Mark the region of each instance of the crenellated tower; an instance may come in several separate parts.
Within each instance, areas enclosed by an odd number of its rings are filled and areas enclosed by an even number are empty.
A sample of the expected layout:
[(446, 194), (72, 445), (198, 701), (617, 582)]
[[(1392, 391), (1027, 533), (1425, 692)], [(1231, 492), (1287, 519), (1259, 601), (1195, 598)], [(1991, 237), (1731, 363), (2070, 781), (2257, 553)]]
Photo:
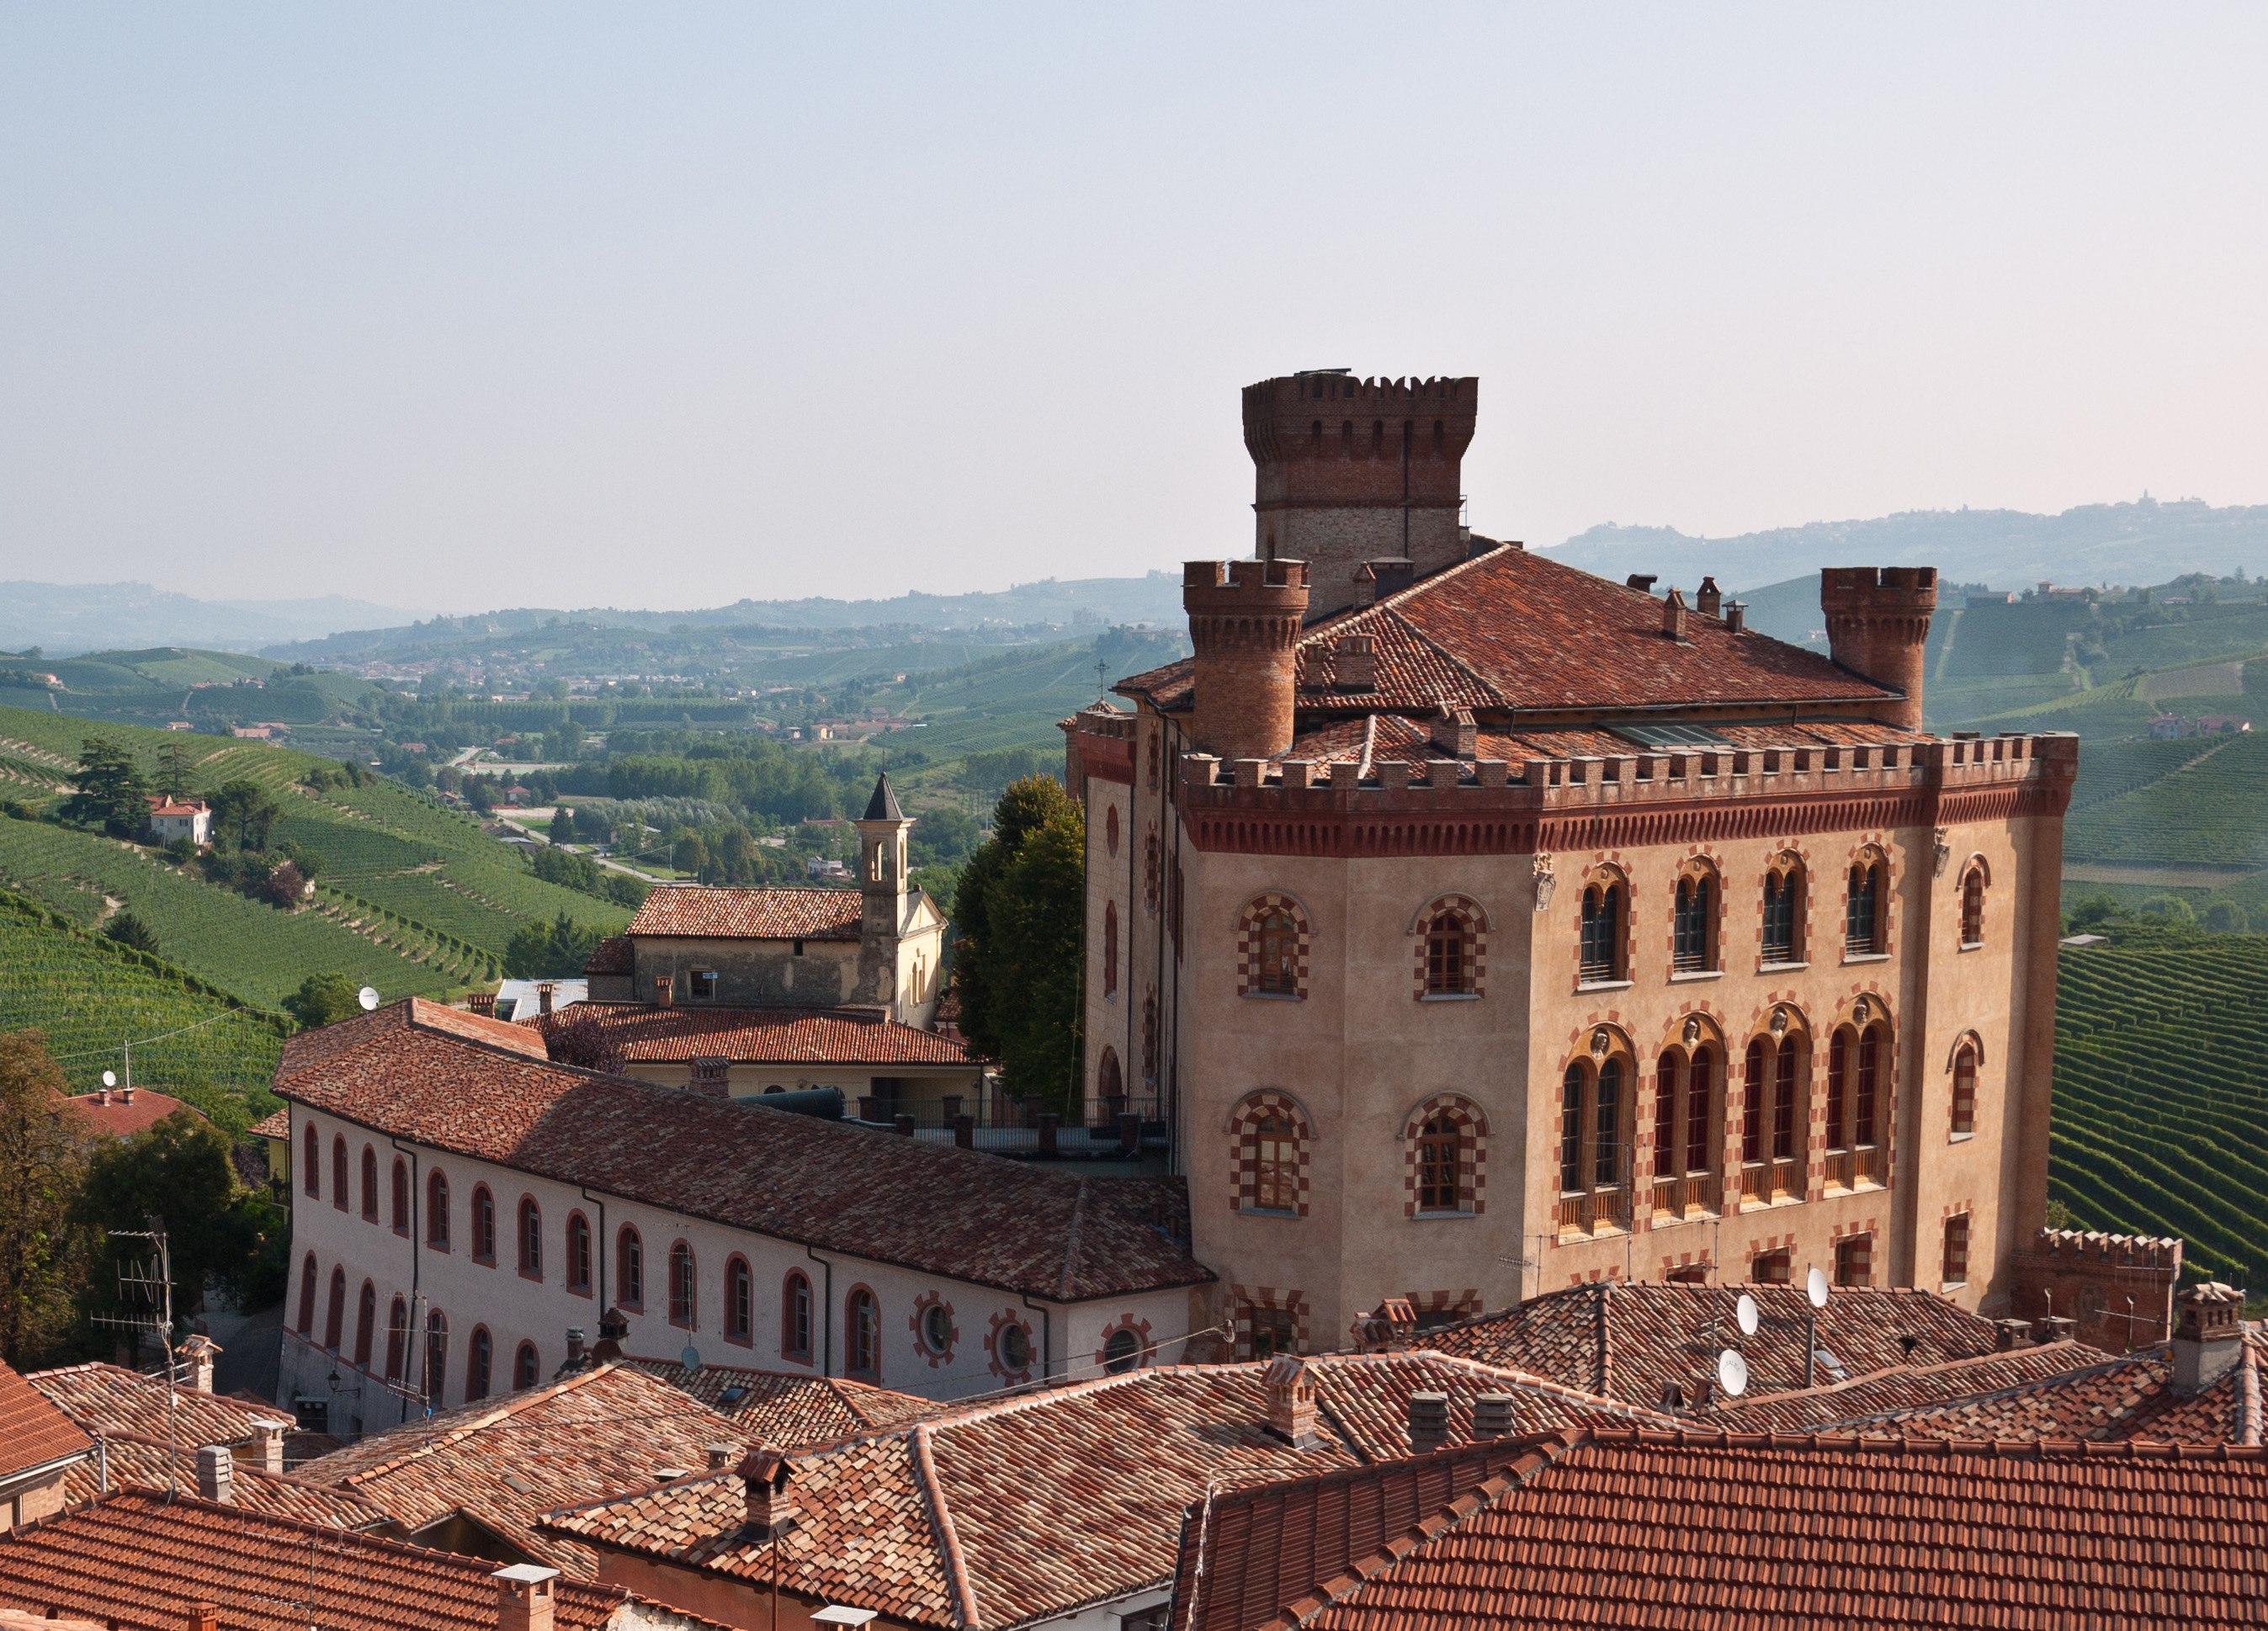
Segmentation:
[(1242, 412), (1246, 444), (1256, 466), (1256, 557), (1289, 557), (1308, 562), (1312, 586), (1311, 614), (1321, 615), (1351, 605), (1357, 600), (1356, 574), (1366, 559), (1408, 559), (1419, 578), (1462, 560), (1467, 549), (1461, 522), (1462, 455), (1473, 436), (1476, 413), (1477, 378), (1359, 379), (1343, 370), (1320, 370), (1271, 379), (1244, 387)]
[(1827, 568), (1821, 575), (1821, 600), (1834, 661), (1866, 678), (1904, 692), (1904, 701), (1889, 706), (1885, 720), (1918, 731), (1923, 727), (1924, 649), (1937, 595), (1937, 572), (1934, 567)]
[(1281, 557), (1252, 561), (1184, 563), (1184, 601), (1195, 655), (1193, 736), (1200, 748), (1226, 760), (1274, 756), (1289, 748), (1293, 738), (1297, 640), (1309, 602), (1308, 565)]

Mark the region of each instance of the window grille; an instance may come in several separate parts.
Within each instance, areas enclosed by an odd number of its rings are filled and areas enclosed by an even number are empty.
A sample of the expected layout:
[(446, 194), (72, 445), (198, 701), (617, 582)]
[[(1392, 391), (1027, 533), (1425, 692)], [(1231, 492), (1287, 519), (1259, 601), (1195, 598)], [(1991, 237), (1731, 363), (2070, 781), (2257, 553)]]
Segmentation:
[(1977, 1058), (1973, 1050), (1964, 1044), (1957, 1052), (1955, 1065), (1951, 1113), (1951, 1131), (1955, 1133), (1967, 1133), (1974, 1132), (1977, 1085)]
[(1942, 1279), (1947, 1284), (1963, 1283), (1967, 1278), (1970, 1236), (1970, 1217), (1966, 1213), (1955, 1214), (1947, 1219), (1944, 1228)]
[(1712, 897), (1710, 880), (1703, 875), (1679, 881), (1675, 911), (1673, 965), (1676, 972), (1703, 971), (1709, 968), (1709, 934)]
[(1451, 1211), (1460, 1209), (1459, 1169), (1462, 1138), (1459, 1125), (1448, 1116), (1431, 1118), (1421, 1130), (1419, 1147), (1419, 1209), (1428, 1211)]
[(1972, 868), (1963, 880), (1961, 919), (1961, 940), (1964, 945), (1981, 945), (1984, 888), (1981, 871)]

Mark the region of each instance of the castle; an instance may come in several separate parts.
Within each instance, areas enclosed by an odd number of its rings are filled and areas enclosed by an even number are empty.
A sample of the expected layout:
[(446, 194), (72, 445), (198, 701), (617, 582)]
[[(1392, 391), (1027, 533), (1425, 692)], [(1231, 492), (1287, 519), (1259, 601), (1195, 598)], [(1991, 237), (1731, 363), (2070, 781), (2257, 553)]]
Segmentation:
[(1088, 814), (1087, 1086), (1098, 1105), (1139, 1104), (1169, 1122), (1189, 1189), (1193, 1255), (1221, 1276), (1215, 1317), (1240, 1356), (1336, 1348), (1383, 1298), (1408, 1298), (1425, 1324), (1599, 1279), (1787, 1280), (1818, 1266), (1840, 1283), (1925, 1287), (1981, 1312), (2004, 1311), (2044, 1209), (2061, 835), (2078, 750), (2071, 735), (1934, 736), (1922, 728), (1923, 651), (1937, 589), (1933, 568), (1830, 568), (1822, 578), (1829, 658), (1755, 633), (1712, 580), (1654, 594), (1650, 577), (1615, 584), (1460, 526), (1461, 461), (1476, 422), (1476, 379), (1366, 380), (1329, 371), (1265, 380), (1244, 391), (1244, 437), (1256, 465), (1256, 559), (1187, 564), (1184, 593), (1195, 657), (1121, 682), (1131, 713), (1100, 705), (1067, 721), (1068, 781)]

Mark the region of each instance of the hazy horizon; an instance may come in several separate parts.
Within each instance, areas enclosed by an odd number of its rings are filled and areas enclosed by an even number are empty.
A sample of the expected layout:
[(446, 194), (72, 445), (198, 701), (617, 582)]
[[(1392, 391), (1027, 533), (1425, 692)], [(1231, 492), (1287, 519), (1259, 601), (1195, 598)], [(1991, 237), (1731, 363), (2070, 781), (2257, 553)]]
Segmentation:
[(2268, 359), (2263, 114), (2250, 83), (2268, 17), (2250, 10), (1440, 10), (1412, 17), (1329, 8), (786, 11), (397, 7), (379, 15), (236, 5), (202, 12), (1, 5), (0, 579), (150, 585), (208, 600), (354, 599), (458, 613), (526, 604), (719, 606), (739, 599), (862, 598), (1170, 570), (1183, 557), (1249, 552), (1251, 477), (1236, 418), (1241, 385), (1303, 366), (1481, 376), (1480, 428), (1464, 471), (1476, 530), (1550, 546), (1609, 520), (1713, 537), (1919, 509), (2032, 511), (2198, 494), (2224, 506), (2268, 501), (2252, 385)]

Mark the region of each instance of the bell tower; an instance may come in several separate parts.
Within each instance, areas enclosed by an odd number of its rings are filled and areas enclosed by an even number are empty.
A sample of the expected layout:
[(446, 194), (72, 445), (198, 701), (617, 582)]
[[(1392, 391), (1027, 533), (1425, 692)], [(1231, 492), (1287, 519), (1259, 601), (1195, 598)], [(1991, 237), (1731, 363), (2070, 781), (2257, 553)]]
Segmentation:
[(905, 918), (909, 875), (909, 835), (916, 822), (905, 816), (884, 772), (880, 776), (863, 816), (855, 823), (860, 834), (859, 885), (863, 898), (859, 971), (854, 1002), (887, 1006), (895, 1017), (902, 1017), (897, 968), (899, 945)]

